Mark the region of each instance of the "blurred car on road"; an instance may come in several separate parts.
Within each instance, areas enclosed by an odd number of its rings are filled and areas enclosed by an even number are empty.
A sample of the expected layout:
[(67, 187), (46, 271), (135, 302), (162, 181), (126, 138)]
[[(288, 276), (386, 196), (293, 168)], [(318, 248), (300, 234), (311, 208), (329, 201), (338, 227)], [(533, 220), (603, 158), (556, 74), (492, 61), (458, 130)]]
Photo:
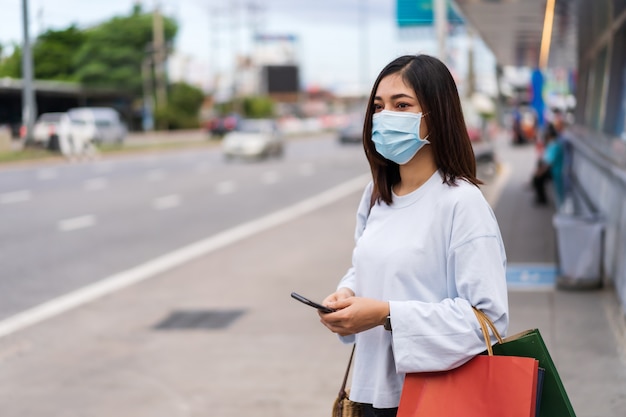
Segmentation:
[(80, 107), (71, 109), (67, 112), (70, 122), (70, 127), (69, 131), (70, 141), (75, 141), (79, 143), (110, 144), (122, 144), (127, 136), (127, 129), (124, 123), (120, 119), (119, 115), (115, 109), (106, 107)]
[(340, 143), (345, 144), (353, 143), (354, 144), (362, 143), (362, 137), (364, 121), (363, 117), (359, 115), (350, 117), (348, 121), (344, 126), (339, 129), (339, 136), (338, 138)]
[(235, 130), (241, 120), (240, 116), (234, 113), (224, 116), (215, 116), (211, 118), (204, 123), (204, 127), (206, 131), (210, 137), (222, 137), (227, 133)]
[(258, 159), (273, 156), (282, 156), (284, 149), (284, 138), (278, 127), (277, 123), (271, 119), (242, 119), (235, 130), (228, 133), (224, 136), (222, 143), (222, 148), (224, 156), (229, 160), (235, 157), (246, 158), (254, 158)]
[[(33, 131), (32, 144), (53, 150), (58, 150), (59, 146), (58, 142), (59, 138), (59, 133), (63, 127), (69, 125), (69, 119), (67, 113), (63, 112), (49, 112), (40, 114), (33, 127)], [(26, 144), (31, 146), (31, 143)]]

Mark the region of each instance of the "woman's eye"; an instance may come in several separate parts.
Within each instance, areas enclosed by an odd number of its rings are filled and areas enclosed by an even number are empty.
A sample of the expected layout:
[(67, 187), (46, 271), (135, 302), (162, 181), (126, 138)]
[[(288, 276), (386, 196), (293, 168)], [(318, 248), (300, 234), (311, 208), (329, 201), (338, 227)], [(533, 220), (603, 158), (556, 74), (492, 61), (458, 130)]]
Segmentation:
[(406, 103), (399, 103), (398, 102), (397, 107), (401, 109), (405, 109), (409, 107), (410, 106)]
[(374, 104), (373, 107), (374, 112), (378, 112), (382, 110), (382, 106), (379, 104)]

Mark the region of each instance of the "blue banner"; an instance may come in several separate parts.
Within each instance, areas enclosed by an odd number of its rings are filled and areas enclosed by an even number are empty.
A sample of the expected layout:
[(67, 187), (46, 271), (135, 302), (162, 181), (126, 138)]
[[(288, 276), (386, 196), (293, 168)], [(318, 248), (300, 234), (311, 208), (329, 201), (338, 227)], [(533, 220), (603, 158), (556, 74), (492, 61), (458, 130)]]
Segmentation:
[[(400, 27), (423, 26), (429, 26), (433, 25), (434, 18), (433, 5), (434, 0), (396, 0), (396, 7), (397, 25)], [(457, 14), (451, 5), (451, 1), (447, 0), (447, 19), (450, 24), (462, 24), (463, 22), (462, 18)]]

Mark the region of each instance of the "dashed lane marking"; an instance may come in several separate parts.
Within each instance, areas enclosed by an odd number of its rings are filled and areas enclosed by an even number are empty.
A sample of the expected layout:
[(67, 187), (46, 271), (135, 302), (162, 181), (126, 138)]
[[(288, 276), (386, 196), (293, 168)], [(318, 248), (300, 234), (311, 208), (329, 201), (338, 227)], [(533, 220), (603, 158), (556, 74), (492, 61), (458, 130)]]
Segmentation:
[(301, 164), (299, 168), (299, 173), (303, 176), (310, 176), (314, 174), (315, 172), (315, 167), (314, 165), (309, 163), (304, 163), (306, 164)]
[(89, 191), (95, 191), (107, 188), (109, 184), (108, 180), (106, 178), (102, 177), (98, 177), (96, 178), (89, 179), (85, 181), (84, 180), (83, 186), (84, 190)]
[(105, 162), (100, 162), (96, 163), (93, 167), (93, 172), (98, 173), (107, 173), (112, 171), (114, 167), (114, 163), (109, 161)]
[(279, 178), (279, 174), (275, 171), (268, 171), (263, 174), (261, 178), (262, 183), (267, 184), (273, 184), (278, 182)]
[(30, 190), (16, 190), (18, 191), (9, 192), (0, 194), (0, 204), (10, 204), (28, 201), (32, 198), (32, 194)]
[(215, 190), (217, 194), (228, 194), (233, 193), (236, 189), (236, 183), (233, 181), (223, 181), (219, 183), (218, 183)]
[(42, 180), (50, 180), (55, 178), (58, 176), (58, 172), (54, 169), (42, 169), (37, 172), (37, 179)]
[(146, 178), (148, 181), (152, 181), (154, 182), (163, 180), (165, 177), (165, 173), (163, 170), (159, 169), (153, 169), (155, 170), (151, 170), (146, 173)]
[(58, 230), (64, 232), (72, 231), (89, 227), (92, 227), (96, 222), (96, 217), (93, 215), (84, 215), (76, 217), (59, 221), (58, 224)]
[(152, 205), (155, 210), (164, 210), (173, 208), (179, 206), (181, 203), (181, 197), (175, 193), (171, 195), (163, 196), (155, 199)]

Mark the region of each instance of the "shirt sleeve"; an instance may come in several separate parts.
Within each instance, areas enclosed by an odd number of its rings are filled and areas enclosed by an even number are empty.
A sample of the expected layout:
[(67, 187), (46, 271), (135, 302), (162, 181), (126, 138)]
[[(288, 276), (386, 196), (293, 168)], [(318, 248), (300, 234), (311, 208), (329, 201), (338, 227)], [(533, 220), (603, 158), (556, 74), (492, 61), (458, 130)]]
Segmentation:
[[(366, 187), (362, 195), (360, 203), (357, 210), (356, 219), (355, 236), (354, 234), (355, 244), (359, 240), (365, 229), (371, 206), (371, 198), (373, 187), (373, 182), (370, 182)], [(348, 288), (355, 292), (355, 277), (354, 258), (355, 250), (353, 250), (352, 261), (352, 265), (340, 281), (336, 289), (343, 288)]]
[(398, 373), (440, 371), (458, 367), (486, 349), (479, 324), (473, 311), (473, 306), (485, 312), (493, 321), (501, 335), (505, 336), (508, 325), (508, 299), (506, 283), (506, 256), (495, 217), (487, 204), (478, 203), (456, 210), (452, 228), (452, 246), (448, 249), (446, 270), (441, 277), (449, 282), (449, 296), (439, 302), (407, 301), (390, 301), (390, 312), (392, 324), (392, 340), (396, 369)]

